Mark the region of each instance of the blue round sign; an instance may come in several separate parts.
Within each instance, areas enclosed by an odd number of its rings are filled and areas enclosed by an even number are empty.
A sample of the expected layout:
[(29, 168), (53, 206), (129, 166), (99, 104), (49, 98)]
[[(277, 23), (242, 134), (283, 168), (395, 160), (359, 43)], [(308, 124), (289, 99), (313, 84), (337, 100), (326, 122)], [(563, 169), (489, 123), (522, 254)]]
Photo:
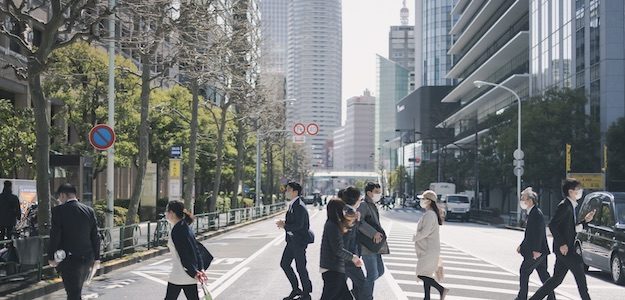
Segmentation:
[(95, 149), (100, 150), (106, 150), (110, 148), (114, 144), (116, 137), (113, 129), (109, 125), (103, 124), (98, 124), (92, 128), (89, 134), (89, 142)]

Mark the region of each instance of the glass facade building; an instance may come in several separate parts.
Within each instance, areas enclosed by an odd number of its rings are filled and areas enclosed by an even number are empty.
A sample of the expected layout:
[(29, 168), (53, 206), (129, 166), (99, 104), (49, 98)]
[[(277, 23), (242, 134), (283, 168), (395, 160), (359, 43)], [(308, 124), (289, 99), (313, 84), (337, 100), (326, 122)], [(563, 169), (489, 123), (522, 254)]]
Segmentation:
[(452, 55), (448, 53), (449, 48), (452, 43), (450, 31), (454, 22), (454, 17), (451, 13), (454, 0), (416, 0), (416, 12), (415, 37), (416, 41), (415, 54), (415, 75), (416, 87), (425, 86), (453, 85), (455, 80), (446, 78), (446, 74), (452, 66)]
[(315, 123), (319, 126), (319, 134), (312, 136), (306, 136), (305, 147), (314, 168), (324, 168), (329, 167), (326, 150), (326, 140), (331, 140), (335, 129), (341, 126), (342, 48), (342, 25), (341, 0), (289, 0), (288, 4), (287, 65), (287, 99), (297, 99), (296, 105), (287, 106), (287, 128), (292, 128), (294, 124), (298, 122), (306, 124)]
[(259, 3), (261, 15), (261, 29), (263, 40), (263, 46), (262, 51), (267, 61), (265, 65), (266, 72), (273, 73), (286, 74), (287, 64), (287, 42), (288, 0), (263, 0)]
[[(396, 122), (395, 118), (396, 112), (396, 106), (399, 101), (409, 93), (409, 85), (410, 71), (397, 63), (381, 56), (377, 54), (377, 75), (376, 84), (378, 93), (375, 103), (375, 157), (379, 159), (389, 166), (392, 159), (386, 155), (388, 150), (384, 150), (385, 143), (396, 138), (395, 128)], [(390, 169), (395, 168), (390, 165)]]
[(592, 0), (530, 0), (531, 38), (530, 51), (532, 92), (535, 96), (553, 87), (578, 89), (583, 90), (588, 99), (585, 111), (600, 124), (601, 133), (605, 133), (614, 121), (625, 115), (625, 33), (624, 21), (625, 5), (624, 1)]

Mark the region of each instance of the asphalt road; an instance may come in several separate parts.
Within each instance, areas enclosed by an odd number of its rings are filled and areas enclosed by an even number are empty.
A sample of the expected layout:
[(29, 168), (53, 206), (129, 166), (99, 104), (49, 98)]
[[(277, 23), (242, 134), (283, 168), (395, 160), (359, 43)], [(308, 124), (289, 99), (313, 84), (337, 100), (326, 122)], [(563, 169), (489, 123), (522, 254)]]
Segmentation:
[[(514, 251), (524, 236), (522, 232), (474, 224), (450, 221), (441, 226), (442, 257), (445, 267), (445, 278), (442, 283), (451, 290), (447, 299), (514, 299), (518, 290), (518, 268), (522, 258)], [(209, 271), (211, 293), (215, 299), (255, 299), (280, 300), (290, 292), (290, 286), (278, 264), (284, 247), (284, 232), (276, 228), (273, 220), (265, 220), (203, 242), (216, 258)], [(423, 286), (415, 277), (416, 257), (411, 239), (421, 214), (414, 209), (398, 209), (381, 212), (383, 224), (388, 234), (391, 254), (384, 256), (386, 274), (376, 282), (375, 299), (391, 300), (423, 299)], [(168, 275), (171, 266), (170, 255), (164, 255), (113, 272), (98, 278), (84, 290), (84, 299), (164, 299)], [(308, 248), (308, 269), (313, 285), (313, 299), (319, 299), (323, 283), (319, 271), (319, 250), (323, 224), (326, 218), (325, 210), (319, 210), (310, 206), (311, 226), (317, 241)], [(625, 287), (612, 284), (608, 275), (591, 269), (587, 277), (591, 296), (595, 299), (623, 299)], [(570, 273), (557, 291), (557, 299), (579, 299), (573, 277)], [(65, 299), (65, 292), (59, 291), (38, 299)], [(537, 289), (540, 283), (537, 276), (533, 275), (530, 286), (530, 294)], [(555, 258), (552, 254), (549, 258), (549, 270), (553, 270)], [(434, 292), (432, 299), (439, 299)], [(186, 299), (181, 295), (178, 299)]]

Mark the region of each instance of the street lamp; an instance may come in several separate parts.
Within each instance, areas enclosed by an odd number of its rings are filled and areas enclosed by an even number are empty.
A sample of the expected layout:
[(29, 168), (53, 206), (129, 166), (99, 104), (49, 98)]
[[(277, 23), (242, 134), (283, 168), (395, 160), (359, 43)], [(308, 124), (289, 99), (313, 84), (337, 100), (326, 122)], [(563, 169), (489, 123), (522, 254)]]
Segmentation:
[[(524, 171), (523, 167), (524, 163), (523, 159), (525, 155), (521, 149), (521, 100), (518, 94), (513, 90), (503, 85), (484, 81), (478, 80), (473, 82), (478, 89), (485, 85), (493, 86), (495, 88), (500, 88), (505, 90), (513, 94), (517, 101), (518, 105), (518, 117), (517, 140), (517, 149), (513, 152), (514, 162), (514, 167), (513, 171), (517, 178), (517, 200), (521, 198), (521, 176), (523, 175)], [(517, 207), (517, 222), (520, 222), (521, 210), (520, 206), (520, 202), (518, 200), (519, 205)]]

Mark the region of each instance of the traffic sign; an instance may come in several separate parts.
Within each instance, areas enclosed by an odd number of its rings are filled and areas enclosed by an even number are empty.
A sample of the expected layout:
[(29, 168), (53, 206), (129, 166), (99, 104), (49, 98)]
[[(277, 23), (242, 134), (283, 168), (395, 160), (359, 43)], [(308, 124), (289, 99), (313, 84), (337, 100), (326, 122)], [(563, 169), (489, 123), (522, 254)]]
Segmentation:
[(319, 126), (315, 123), (310, 123), (306, 128), (306, 132), (310, 135), (317, 135), (319, 132)]
[(293, 128), (293, 130), (294, 134), (300, 136), (305, 134), (306, 130), (306, 128), (304, 124), (300, 123), (296, 123)]
[(115, 133), (112, 127), (108, 125), (104, 124), (98, 124), (91, 129), (89, 133), (89, 141), (92, 146), (97, 150), (103, 151), (109, 149), (114, 144), (116, 137)]
[(522, 176), (524, 173), (524, 168), (522, 167), (514, 167), (513, 171), (515, 176)]
[(518, 160), (522, 160), (524, 157), (524, 152), (520, 149), (516, 149), (513, 153), (513, 157)]
[(178, 158), (182, 156), (182, 146), (172, 146), (171, 148), (170, 155), (175, 158)]
[(305, 136), (303, 135), (294, 135), (293, 138), (293, 143), (298, 144), (304, 144), (305, 142)]

